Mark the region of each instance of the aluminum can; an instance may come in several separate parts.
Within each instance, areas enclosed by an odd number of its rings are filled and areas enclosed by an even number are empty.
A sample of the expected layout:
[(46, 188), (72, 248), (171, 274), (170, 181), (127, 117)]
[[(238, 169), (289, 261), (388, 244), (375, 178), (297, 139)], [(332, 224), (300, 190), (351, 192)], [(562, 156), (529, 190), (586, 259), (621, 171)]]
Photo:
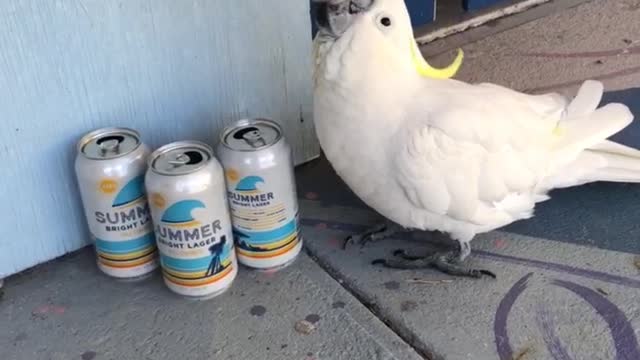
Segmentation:
[(103, 128), (91, 132), (82, 137), (77, 144), (77, 154), (75, 162), (75, 169), (85, 214), (97, 257), (97, 264), (100, 270), (109, 276), (122, 279), (133, 280), (145, 277), (158, 268), (158, 253), (154, 238), (153, 228), (144, 186), (144, 178), (150, 149), (141, 141), (138, 131), (126, 128)]
[(236, 248), (239, 262), (249, 267), (260, 270), (276, 270), (287, 266), (295, 260), (302, 249), (303, 241), (300, 235), (298, 207), (291, 149), (285, 140), (281, 127), (276, 122), (266, 119), (243, 119), (224, 129), (216, 150), (225, 172), (226, 181)]
[(164, 281), (168, 288), (178, 294), (188, 297), (204, 299), (214, 297), (222, 293), (231, 286), (237, 274), (238, 266), (233, 241), (233, 236), (222, 167), (214, 156), (212, 148), (204, 143), (193, 141), (171, 143), (161, 147), (151, 154), (145, 180), (161, 262)]

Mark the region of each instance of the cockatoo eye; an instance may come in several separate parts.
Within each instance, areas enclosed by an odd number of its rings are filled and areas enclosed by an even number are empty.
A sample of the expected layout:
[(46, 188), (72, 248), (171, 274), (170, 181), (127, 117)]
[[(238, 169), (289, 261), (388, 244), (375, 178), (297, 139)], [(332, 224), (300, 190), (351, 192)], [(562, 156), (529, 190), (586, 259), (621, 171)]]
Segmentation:
[(393, 23), (391, 16), (385, 13), (381, 14), (376, 17), (376, 24), (380, 30), (385, 31), (390, 28), (392, 27)]

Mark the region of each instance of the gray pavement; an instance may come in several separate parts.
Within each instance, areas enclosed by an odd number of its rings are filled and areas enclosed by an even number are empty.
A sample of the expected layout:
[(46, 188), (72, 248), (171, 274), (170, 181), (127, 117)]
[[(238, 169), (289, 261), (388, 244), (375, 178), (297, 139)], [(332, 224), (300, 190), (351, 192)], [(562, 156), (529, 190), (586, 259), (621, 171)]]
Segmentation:
[[(324, 159), (299, 167), (297, 174), (306, 251), (291, 267), (272, 274), (242, 270), (230, 291), (210, 301), (190, 301), (168, 292), (158, 275), (138, 283), (118, 283), (99, 274), (88, 249), (7, 279), (0, 293), (0, 359), (23, 360), (56, 359), (318, 359), (447, 359), (459, 360), (603, 359), (640, 360), (640, 258), (639, 185), (595, 184), (554, 192), (551, 200), (537, 208), (536, 217), (478, 237), (472, 243), (473, 253), (469, 263), (495, 271), (499, 279), (454, 279), (432, 271), (395, 271), (372, 266), (370, 262), (400, 247), (422, 252), (444, 242), (441, 237), (426, 233), (404, 234), (364, 248), (340, 249), (343, 237), (379, 219), (344, 186)], [(507, 18), (430, 44), (423, 48), (435, 66), (448, 62), (454, 48), (462, 43), (467, 55), (458, 78), (470, 81), (489, 81), (532, 92), (559, 91), (571, 95), (578, 83), (587, 78), (600, 78), (608, 91), (604, 101), (623, 101), (640, 118), (640, 2), (636, 0), (591, 1), (574, 7), (578, 0), (558, 0), (568, 5), (560, 12), (535, 20)], [(613, 138), (626, 144), (640, 148), (640, 120)], [(314, 324), (315, 330), (303, 335), (294, 325), (304, 319)]]
[[(411, 348), (304, 254), (291, 266), (277, 273), (261, 273), (242, 268), (232, 288), (219, 297), (205, 301), (187, 300), (168, 291), (158, 274), (136, 283), (114, 281), (101, 275), (94, 265), (92, 252), (87, 249), (73, 255), (36, 268), (31, 272), (7, 279), (0, 300), (0, 360), (81, 360), (195, 359), (292, 359), (311, 360), (334, 359), (388, 360), (421, 359)], [(296, 323), (306, 319), (316, 327), (309, 335), (296, 330)]]
[(380, 219), (374, 212), (352, 207), (329, 206), (317, 201), (304, 201), (306, 233), (318, 234), (307, 245), (323, 265), (344, 280), (350, 290), (371, 306), (379, 317), (391, 323), (394, 330), (433, 359), (634, 359), (640, 359), (640, 348), (637, 341), (640, 327), (640, 271), (633, 262), (637, 259), (633, 254), (617, 252), (524, 236), (506, 232), (494, 232), (477, 237), (472, 243), (473, 255), (468, 265), (491, 270), (498, 275), (498, 279), (455, 279), (432, 270), (402, 271), (386, 269), (371, 265), (371, 260), (391, 256), (394, 249), (403, 248), (420, 254), (435, 249), (431, 244), (444, 244), (436, 235), (425, 233), (401, 234), (390, 239), (361, 248), (352, 246), (345, 250), (340, 247), (342, 239), (350, 233), (361, 231)]
[(438, 66), (445, 65), (453, 59), (457, 47), (462, 46), (466, 56), (457, 78), (472, 82), (491, 82), (517, 89), (533, 92), (557, 91), (572, 96), (578, 84), (589, 77), (604, 81), (607, 92), (639, 86), (640, 82), (640, 2), (636, 0), (626, 0), (588, 1), (576, 6), (581, 0), (559, 0), (555, 2), (574, 6), (564, 10), (559, 3), (557, 12), (552, 4), (542, 7), (553, 14), (510, 28), (512, 23), (517, 23), (521, 19), (527, 20), (530, 15), (525, 13), (509, 18), (500, 19), (464, 33), (435, 41), (421, 48), (429, 61)]

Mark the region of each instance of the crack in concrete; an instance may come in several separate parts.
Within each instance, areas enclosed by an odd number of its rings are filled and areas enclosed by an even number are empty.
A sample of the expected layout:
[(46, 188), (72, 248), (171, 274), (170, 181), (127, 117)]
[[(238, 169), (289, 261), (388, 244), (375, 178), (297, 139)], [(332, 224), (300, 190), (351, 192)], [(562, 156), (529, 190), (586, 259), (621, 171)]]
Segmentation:
[(445, 360), (444, 356), (436, 353), (433, 349), (408, 328), (400, 323), (394, 323), (389, 317), (385, 316), (380, 307), (361, 290), (347, 282), (341, 273), (327, 262), (318, 257), (308, 246), (302, 247), (309, 257), (344, 289), (356, 299), (364, 306), (378, 319), (383, 323), (419, 355), (426, 360)]

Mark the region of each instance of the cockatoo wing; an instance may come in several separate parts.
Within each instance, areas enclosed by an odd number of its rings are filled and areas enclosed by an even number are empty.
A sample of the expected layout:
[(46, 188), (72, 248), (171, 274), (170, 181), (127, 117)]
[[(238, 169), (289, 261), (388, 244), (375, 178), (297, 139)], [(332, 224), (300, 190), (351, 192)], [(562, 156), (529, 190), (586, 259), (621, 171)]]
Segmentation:
[[(464, 85), (454, 82), (451, 87), (444, 87), (431, 99), (408, 106), (405, 121), (394, 142), (401, 145), (394, 155), (396, 181), (416, 208), (481, 226), (496, 226), (532, 216), (534, 203), (547, 198), (540, 186), (544, 179), (576, 161), (585, 149), (603, 143), (606, 138), (628, 125), (632, 118), (627, 108), (618, 104), (610, 104), (593, 112), (600, 99), (592, 84), (586, 84), (571, 105), (555, 94), (532, 96), (490, 84)], [(582, 161), (588, 169), (588, 161)]]
[(483, 145), (480, 141), (461, 140), (441, 129), (428, 124), (413, 122), (399, 132), (394, 142), (400, 145), (393, 157), (395, 179), (415, 208), (481, 226), (499, 223), (509, 223), (515, 219), (528, 217), (536, 199), (530, 195), (530, 191), (538, 181), (540, 169), (544, 163), (544, 152), (524, 151), (506, 142), (500, 147)]

